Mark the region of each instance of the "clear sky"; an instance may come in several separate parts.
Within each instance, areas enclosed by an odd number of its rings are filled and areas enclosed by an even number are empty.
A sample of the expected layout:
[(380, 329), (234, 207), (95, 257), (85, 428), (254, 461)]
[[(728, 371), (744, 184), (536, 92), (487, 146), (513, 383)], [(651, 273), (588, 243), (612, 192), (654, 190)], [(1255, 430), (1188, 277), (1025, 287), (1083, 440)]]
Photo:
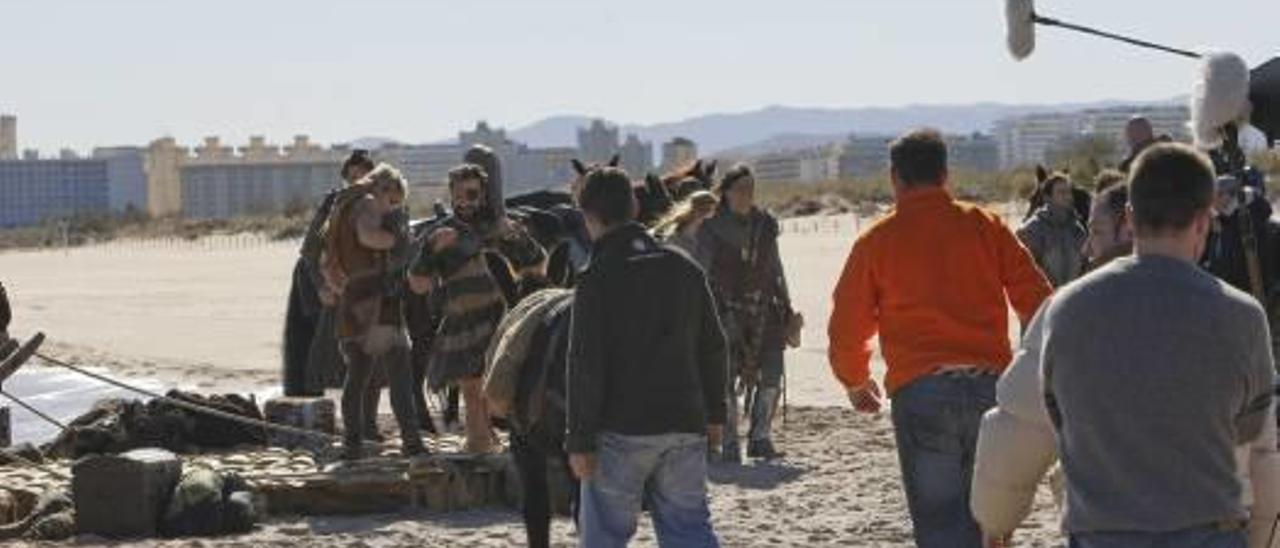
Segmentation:
[[(65, 145), (82, 150), (96, 145), (142, 143), (166, 134), (188, 144), (213, 133), (238, 144), (254, 133), (278, 142), (304, 132), (325, 143), (378, 135), (415, 143), (443, 139), (480, 118), (512, 128), (555, 114), (599, 115), (623, 123), (655, 123), (701, 114), (749, 110), (768, 105), (845, 107), (978, 102), (1038, 103), (1103, 99), (1159, 99), (1187, 93), (1196, 68), (1194, 62), (1054, 29), (1038, 29), (1038, 50), (1027, 62), (1013, 62), (1005, 50), (1002, 0), (435, 0), (337, 2), (324, 0), (0, 0), (0, 111), (18, 113), (20, 146), (51, 152)], [(1280, 53), (1279, 0), (1221, 0), (1211, 3), (1176, 0), (1040, 0), (1041, 13), (1188, 48), (1235, 50), (1253, 65)]]

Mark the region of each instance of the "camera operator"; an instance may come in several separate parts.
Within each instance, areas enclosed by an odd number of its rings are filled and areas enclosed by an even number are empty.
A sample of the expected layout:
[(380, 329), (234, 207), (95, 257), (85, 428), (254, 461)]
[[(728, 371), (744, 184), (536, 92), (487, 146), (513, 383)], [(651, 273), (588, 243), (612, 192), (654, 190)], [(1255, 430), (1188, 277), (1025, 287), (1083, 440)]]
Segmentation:
[(1252, 295), (1264, 304), (1274, 284), (1277, 272), (1268, 225), (1273, 209), (1263, 195), (1261, 183), (1256, 177), (1249, 177), (1252, 181), (1246, 181), (1235, 175), (1223, 175), (1216, 180), (1215, 220), (1201, 264), (1214, 275), (1233, 286)]

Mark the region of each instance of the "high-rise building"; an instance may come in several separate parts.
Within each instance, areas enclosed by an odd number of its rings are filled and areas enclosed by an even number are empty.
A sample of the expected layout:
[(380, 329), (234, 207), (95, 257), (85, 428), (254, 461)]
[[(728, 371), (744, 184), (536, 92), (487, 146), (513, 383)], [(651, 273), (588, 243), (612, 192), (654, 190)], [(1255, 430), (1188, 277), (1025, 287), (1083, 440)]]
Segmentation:
[(841, 149), (838, 158), (838, 178), (847, 180), (856, 178), (873, 177), (886, 171), (889, 166), (889, 157), (888, 148), (894, 137), (879, 135), (850, 135), (848, 139), (839, 145)]
[(149, 198), (148, 194), (149, 186), (146, 171), (146, 149), (127, 145), (117, 147), (100, 147), (93, 150), (92, 159), (105, 161), (107, 165), (108, 191), (108, 209), (114, 212), (148, 212)]
[(1111, 109), (1087, 110), (1082, 113), (1081, 131), (1086, 134), (1110, 137), (1115, 144), (1118, 157), (1113, 160), (1117, 161), (1127, 153), (1128, 147), (1125, 133), (1126, 127), (1131, 119), (1137, 116), (1145, 117), (1152, 125), (1155, 135), (1168, 137), (1176, 141), (1185, 141), (1190, 139), (1188, 124), (1190, 117), (1190, 108), (1185, 105), (1129, 107)]
[(24, 154), (23, 159), (0, 160), (0, 227), (23, 226), (86, 215), (117, 213), (146, 207), (146, 180), (143, 171), (143, 155), (140, 149), (127, 147), (97, 149), (91, 157), (42, 159), (33, 151)]
[(654, 167), (653, 156), (653, 147), (652, 143), (640, 140), (636, 134), (629, 134), (619, 150), (621, 167), (633, 178), (639, 178), (653, 171)]
[(478, 144), (485, 145), (496, 150), (508, 146), (511, 142), (507, 137), (504, 129), (492, 129), (486, 121), (479, 121), (474, 129), (470, 131), (463, 131), (459, 133), (459, 141), (464, 147), (468, 147)]
[(999, 152), (996, 140), (991, 136), (978, 133), (967, 135), (950, 135), (944, 137), (947, 148), (949, 166), (953, 169), (969, 170), (983, 172), (991, 172), (999, 169)]
[(339, 170), (345, 158), (345, 151), (313, 147), (303, 135), (283, 151), (259, 137), (251, 138), (249, 144), (236, 151), (221, 144), (217, 137), (206, 138), (204, 145), (196, 148), (194, 157), (185, 159), (180, 169), (182, 211), (185, 216), (200, 218), (226, 218), (245, 215), (276, 213), (292, 207), (308, 206), (329, 190), (341, 185)]
[(413, 185), (441, 193), (447, 182), (448, 171), (462, 163), (467, 149), (477, 143), (492, 148), (499, 159), (503, 170), (504, 189), (507, 194), (567, 185), (573, 176), (571, 161), (578, 153), (577, 149), (565, 147), (535, 148), (509, 139), (504, 129), (492, 127), (482, 120), (473, 130), (460, 132), (456, 143), (411, 145), (401, 144), (389, 144), (375, 151), (375, 159), (394, 165), (403, 172)]
[(532, 148), (521, 145), (515, 160), (507, 170), (512, 174), (507, 179), (506, 190), (508, 194), (548, 188), (565, 187), (574, 179), (575, 175), (572, 166), (572, 159), (578, 155), (579, 151), (571, 147), (558, 147)]
[(388, 144), (374, 152), (374, 158), (378, 161), (389, 163), (397, 168), (408, 180), (412, 186), (422, 186), (441, 187), (447, 184), (448, 171), (462, 162), (465, 148), (457, 144), (432, 144), (418, 145)]
[(618, 154), (620, 150), (619, 139), (619, 129), (615, 126), (610, 126), (600, 119), (594, 119), (588, 128), (579, 128), (577, 132), (578, 154), (580, 160), (586, 163), (603, 163), (609, 161), (613, 155)]
[(809, 183), (839, 179), (840, 157), (841, 148), (834, 146), (823, 146), (796, 150), (767, 153), (756, 157), (750, 161), (756, 180), (764, 182), (795, 183)]
[(18, 156), (17, 131), (17, 120), (16, 116), (10, 115), (0, 115), (0, 160), (16, 160)]
[(1050, 150), (1065, 141), (1084, 135), (1101, 135), (1115, 140), (1117, 156), (1124, 154), (1127, 149), (1123, 128), (1133, 116), (1143, 116), (1150, 120), (1157, 135), (1167, 135), (1176, 140), (1185, 140), (1189, 136), (1186, 125), (1189, 119), (1189, 109), (1184, 105), (1146, 105), (1148, 106), (1120, 107), (1079, 111), (1034, 114), (1002, 119), (995, 123), (994, 134), (999, 152), (999, 166), (1004, 169), (1044, 163)]
[(188, 148), (178, 146), (172, 137), (165, 137), (151, 142), (147, 149), (145, 170), (147, 175), (148, 202), (147, 209), (150, 214), (155, 217), (178, 215), (182, 213), (182, 198), (181, 169), (189, 155)]
[(662, 156), (661, 171), (668, 172), (692, 164), (698, 157), (698, 150), (695, 142), (685, 137), (677, 137), (662, 145)]

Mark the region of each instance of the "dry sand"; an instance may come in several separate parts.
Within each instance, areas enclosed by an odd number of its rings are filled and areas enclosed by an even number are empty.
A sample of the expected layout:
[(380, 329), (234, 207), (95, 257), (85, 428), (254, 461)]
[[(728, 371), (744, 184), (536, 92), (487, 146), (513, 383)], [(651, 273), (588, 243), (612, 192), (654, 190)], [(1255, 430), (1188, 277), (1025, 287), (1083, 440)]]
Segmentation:
[[(62, 252), (49, 251), (0, 253), (0, 274), (15, 301), (15, 335), (38, 328), (50, 334), (52, 354), (102, 366), (131, 377), (154, 379), (164, 385), (206, 390), (270, 391), (278, 381), (280, 333), (295, 243), (242, 245), (225, 240), (169, 245), (126, 242)], [(777, 464), (713, 469), (711, 487), (713, 520), (725, 546), (910, 546), (910, 532), (888, 417), (852, 414), (826, 363), (826, 319), (830, 312), (830, 295), (860, 222), (850, 217), (788, 221), (781, 245), (796, 306), (807, 316), (803, 346), (787, 354), (788, 420), (778, 433), (788, 457)], [(252, 535), (221, 539), (145, 543), (158, 546), (522, 546), (523, 530), (516, 512), (492, 510), (446, 515), (412, 513), (344, 518), (274, 518)], [(1021, 545), (1046, 546), (1062, 543), (1053, 526), (1056, 518), (1043, 493), (1036, 513), (1016, 539)], [(560, 519), (553, 530), (556, 545), (572, 545), (572, 525)], [(643, 521), (634, 546), (654, 545), (651, 528)]]

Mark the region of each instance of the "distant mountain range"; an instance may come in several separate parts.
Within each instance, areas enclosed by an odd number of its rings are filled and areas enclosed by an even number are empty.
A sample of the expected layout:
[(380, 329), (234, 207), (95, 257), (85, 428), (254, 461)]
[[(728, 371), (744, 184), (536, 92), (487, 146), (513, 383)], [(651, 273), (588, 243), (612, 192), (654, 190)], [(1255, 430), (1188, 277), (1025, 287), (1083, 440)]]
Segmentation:
[[(772, 106), (748, 112), (705, 115), (674, 122), (649, 125), (623, 124), (622, 136), (633, 133), (658, 145), (679, 135), (696, 141), (702, 154), (746, 155), (772, 150), (819, 145), (840, 140), (850, 134), (897, 134), (909, 129), (927, 125), (948, 133), (990, 132), (995, 121), (1006, 117), (1037, 113), (1137, 105), (1170, 104), (1183, 100), (1176, 98), (1162, 101), (1122, 101), (1114, 100), (1084, 103), (1025, 105), (986, 103), (959, 105), (915, 105), (887, 108), (883, 107), (835, 109)], [(534, 146), (575, 146), (577, 129), (588, 125), (594, 117), (565, 115), (551, 117), (507, 132), (510, 138)]]
[[(733, 158), (746, 157), (772, 151), (818, 146), (843, 140), (850, 134), (875, 135), (895, 135), (915, 127), (930, 126), (947, 133), (989, 132), (998, 119), (1027, 114), (1131, 106), (1175, 104), (1186, 101), (1184, 97), (1166, 100), (1138, 101), (1113, 100), (1077, 103), (1022, 105), (987, 103), (944, 105), (911, 105), (900, 107), (875, 107), (842, 109), (771, 106), (747, 112), (709, 114), (672, 122), (648, 125), (626, 124), (621, 125), (621, 138), (633, 133), (655, 145), (655, 154), (660, 154), (660, 144), (678, 136), (690, 138), (697, 143), (701, 154)], [(577, 129), (588, 126), (596, 117), (575, 115), (559, 115), (546, 118), (523, 127), (508, 130), (508, 138), (536, 147), (576, 146)], [(354, 146), (372, 148), (397, 141), (383, 137), (365, 137), (351, 142)]]

